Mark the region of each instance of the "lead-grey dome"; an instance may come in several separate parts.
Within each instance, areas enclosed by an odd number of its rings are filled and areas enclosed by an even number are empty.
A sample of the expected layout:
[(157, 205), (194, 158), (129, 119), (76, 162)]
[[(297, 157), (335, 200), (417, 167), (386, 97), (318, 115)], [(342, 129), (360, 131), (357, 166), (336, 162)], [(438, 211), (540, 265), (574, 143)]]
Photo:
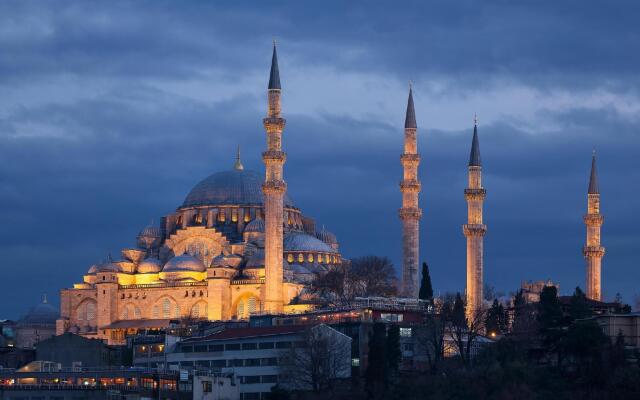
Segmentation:
[[(203, 206), (232, 205), (264, 205), (264, 198), (262, 190), (262, 184), (264, 180), (264, 176), (254, 171), (234, 169), (235, 170), (224, 171), (213, 174), (198, 183), (190, 192), (183, 203), (182, 207)], [(284, 199), (284, 203), (285, 207), (293, 207), (293, 204), (285, 192)]]
[(315, 237), (302, 232), (291, 232), (285, 235), (283, 245), (285, 251), (303, 251), (327, 253), (337, 253), (334, 249), (322, 241)]
[(57, 319), (59, 315), (58, 310), (50, 304), (45, 301), (30, 309), (28, 313), (21, 319), (19, 320), (18, 325), (22, 326), (29, 325), (55, 325)]
[(187, 271), (204, 272), (206, 269), (205, 265), (198, 259), (188, 254), (184, 254), (179, 256), (174, 257), (167, 262), (161, 272), (174, 272)]

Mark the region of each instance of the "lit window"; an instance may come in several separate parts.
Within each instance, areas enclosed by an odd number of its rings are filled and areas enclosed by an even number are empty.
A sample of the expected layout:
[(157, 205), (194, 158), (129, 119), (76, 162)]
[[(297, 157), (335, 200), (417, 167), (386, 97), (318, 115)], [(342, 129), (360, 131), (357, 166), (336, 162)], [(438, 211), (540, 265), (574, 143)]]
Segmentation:
[(241, 300), (238, 304), (237, 308), (237, 312), (238, 318), (240, 318), (244, 317), (244, 302), (242, 301)]
[(403, 337), (411, 337), (412, 335), (412, 328), (402, 328), (401, 326), (400, 331), (400, 336)]
[(352, 358), (352, 367), (359, 367), (360, 365), (360, 359), (358, 358)]
[(313, 254), (309, 254), (308, 257), (308, 262), (313, 262), (314, 260), (314, 258)]
[(293, 263), (294, 262), (294, 258), (293, 254), (288, 254), (287, 259), (287, 260), (289, 263)]
[(170, 316), (171, 307), (170, 300), (166, 298), (165, 298), (162, 303), (162, 314), (164, 318), (169, 318)]
[(254, 314), (256, 311), (256, 299), (255, 297), (251, 297), (248, 301), (248, 313), (250, 314)]
[(298, 261), (299, 263), (303, 263), (304, 262), (304, 258), (303, 254), (298, 254)]

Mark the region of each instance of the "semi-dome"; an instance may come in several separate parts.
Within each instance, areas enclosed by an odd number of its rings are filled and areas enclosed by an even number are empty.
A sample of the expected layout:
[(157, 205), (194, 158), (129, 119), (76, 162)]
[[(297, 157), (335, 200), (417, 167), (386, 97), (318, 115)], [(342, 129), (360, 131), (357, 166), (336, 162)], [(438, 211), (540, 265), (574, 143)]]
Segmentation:
[(112, 262), (108, 262), (110, 263), (105, 263), (98, 266), (97, 268), (97, 272), (121, 272), (121, 270), (118, 265), (117, 265)]
[(264, 233), (265, 231), (265, 224), (263, 219), (261, 218), (256, 218), (247, 224), (244, 230), (244, 233)]
[(299, 232), (290, 232), (284, 236), (284, 250), (289, 252), (302, 251), (328, 253), (336, 253), (336, 250), (335, 250), (325, 243), (317, 238), (308, 234)]
[[(264, 179), (264, 175), (250, 170), (234, 169), (232, 170), (219, 172), (213, 174), (201, 181), (192, 189), (183, 202), (182, 207), (205, 206), (234, 205), (264, 205), (264, 199), (262, 185)], [(293, 207), (293, 204), (285, 192), (284, 199), (284, 203), (285, 207)]]
[(159, 259), (153, 257), (149, 257), (140, 263), (137, 268), (137, 272), (142, 274), (149, 273), (159, 273), (162, 269), (162, 265)]
[(148, 237), (159, 238), (160, 236), (160, 228), (152, 225), (149, 225), (139, 232), (138, 236), (141, 237), (143, 236)]
[(202, 261), (188, 254), (183, 255), (174, 257), (167, 262), (161, 272), (178, 272), (182, 271), (203, 272), (207, 269), (206, 268)]
[(30, 309), (28, 313), (22, 318), (17, 323), (22, 326), (27, 325), (55, 325), (57, 319), (59, 315), (58, 310), (50, 304), (45, 299), (43, 302)]
[(330, 245), (334, 245), (338, 244), (336, 236), (331, 232), (323, 228), (321, 231), (316, 233), (316, 237), (325, 243)]

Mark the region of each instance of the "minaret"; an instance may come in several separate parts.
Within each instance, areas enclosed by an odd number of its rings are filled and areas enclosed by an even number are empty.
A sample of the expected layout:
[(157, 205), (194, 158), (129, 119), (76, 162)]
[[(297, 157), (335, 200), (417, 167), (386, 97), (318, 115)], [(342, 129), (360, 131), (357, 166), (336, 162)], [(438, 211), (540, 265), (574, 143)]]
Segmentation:
[(420, 162), (420, 156), (417, 152), (417, 126), (411, 85), (410, 88), (405, 121), (404, 136), (404, 151), (400, 158), (403, 169), (403, 179), (400, 184), (400, 190), (402, 194), (402, 207), (399, 211), (399, 215), (402, 222), (402, 239), (403, 249), (402, 282), (401, 292), (404, 297), (417, 299), (419, 291), (419, 222), (423, 212), (419, 207), (419, 194), (421, 190), (421, 184), (418, 178), (418, 166)]
[(602, 258), (605, 253), (605, 249), (601, 244), (600, 240), (601, 236), (601, 226), (604, 222), (604, 218), (600, 213), (600, 196), (597, 178), (595, 150), (592, 159), (591, 172), (587, 197), (588, 201), (587, 213), (584, 217), (584, 222), (587, 228), (586, 243), (583, 249), (583, 254), (586, 260), (586, 296), (592, 300), (602, 301), (601, 282), (601, 266)]
[(468, 223), (463, 226), (463, 232), (467, 239), (467, 273), (466, 296), (467, 303), (466, 310), (468, 320), (474, 319), (477, 311), (481, 310), (483, 302), (483, 238), (486, 232), (486, 227), (483, 223), (483, 203), (486, 196), (486, 191), (482, 186), (482, 170), (477, 129), (477, 118), (474, 118), (474, 132), (468, 168), (468, 187), (464, 192), (468, 207)]
[(283, 306), (283, 199), (287, 186), (283, 179), (283, 165), (286, 160), (286, 154), (282, 151), (281, 142), (282, 132), (285, 125), (285, 119), (281, 118), (281, 89), (275, 42), (274, 41), (272, 61), (268, 89), (268, 105), (267, 116), (262, 120), (267, 134), (267, 150), (262, 154), (266, 172), (265, 181), (263, 185), (265, 216), (265, 279), (263, 305), (263, 311), (272, 312), (282, 312)]

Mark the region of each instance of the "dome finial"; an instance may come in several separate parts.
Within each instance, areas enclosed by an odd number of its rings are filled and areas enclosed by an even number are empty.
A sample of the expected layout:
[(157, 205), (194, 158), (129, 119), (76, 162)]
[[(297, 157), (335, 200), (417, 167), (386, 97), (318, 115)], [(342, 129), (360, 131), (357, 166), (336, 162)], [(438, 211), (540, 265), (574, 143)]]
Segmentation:
[(240, 151), (240, 145), (238, 145), (237, 148), (236, 160), (234, 165), (234, 169), (237, 170), (243, 170), (244, 168), (242, 162), (241, 164)]
[(42, 303), (46, 304), (47, 302), (48, 304), (47, 295), (46, 293), (45, 293), (43, 293), (43, 298)]

